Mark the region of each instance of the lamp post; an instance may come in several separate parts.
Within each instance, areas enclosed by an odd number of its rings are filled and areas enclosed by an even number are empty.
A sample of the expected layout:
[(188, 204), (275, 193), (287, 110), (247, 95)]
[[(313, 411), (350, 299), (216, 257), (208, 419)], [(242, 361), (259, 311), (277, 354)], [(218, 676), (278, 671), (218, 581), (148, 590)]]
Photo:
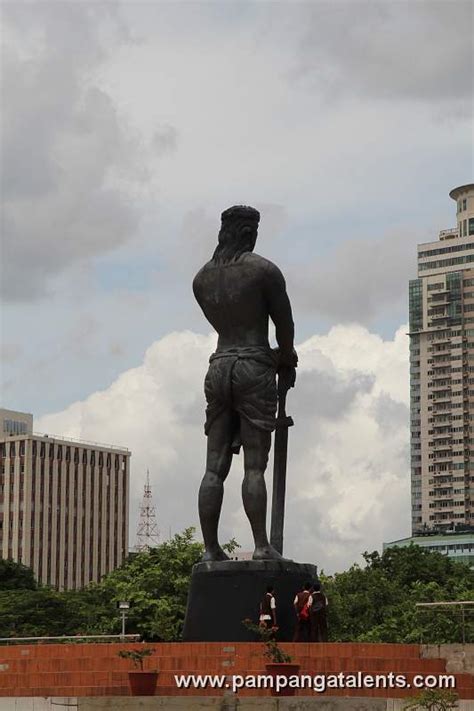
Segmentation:
[(118, 605), (121, 616), (122, 622), (122, 630), (121, 634), (122, 638), (125, 637), (125, 631), (126, 619), (128, 611), (130, 607), (130, 603), (127, 601), (120, 601)]

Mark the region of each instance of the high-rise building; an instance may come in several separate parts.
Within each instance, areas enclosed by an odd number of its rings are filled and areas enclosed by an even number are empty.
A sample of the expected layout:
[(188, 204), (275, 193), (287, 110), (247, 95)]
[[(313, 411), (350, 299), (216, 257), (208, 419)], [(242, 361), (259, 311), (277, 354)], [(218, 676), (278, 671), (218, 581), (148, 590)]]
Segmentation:
[(411, 462), (412, 530), (414, 534), (432, 529), (441, 532), (474, 526), (474, 232), (474, 183), (453, 189), (450, 194), (457, 207), (457, 227), (440, 231), (438, 240), (418, 245), (418, 278), (409, 282), (411, 424)]
[(121, 565), (128, 552), (129, 467), (130, 454), (129, 449), (48, 435), (33, 434), (32, 415), (1, 409), (0, 416), (3, 432), (0, 432), (0, 555), (30, 566), (40, 582), (61, 589), (79, 588), (93, 581), (97, 581), (105, 574)]

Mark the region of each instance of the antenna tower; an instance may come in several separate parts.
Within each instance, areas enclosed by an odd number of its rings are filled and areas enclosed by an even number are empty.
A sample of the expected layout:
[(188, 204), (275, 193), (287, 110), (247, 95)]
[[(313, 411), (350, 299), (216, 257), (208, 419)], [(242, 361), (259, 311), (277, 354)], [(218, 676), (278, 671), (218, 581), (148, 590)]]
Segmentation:
[(149, 479), (149, 471), (147, 468), (147, 475), (142, 502), (139, 511), (139, 521), (137, 529), (137, 543), (135, 548), (137, 552), (146, 551), (159, 545), (159, 532), (156, 521), (156, 510), (152, 498), (151, 487)]

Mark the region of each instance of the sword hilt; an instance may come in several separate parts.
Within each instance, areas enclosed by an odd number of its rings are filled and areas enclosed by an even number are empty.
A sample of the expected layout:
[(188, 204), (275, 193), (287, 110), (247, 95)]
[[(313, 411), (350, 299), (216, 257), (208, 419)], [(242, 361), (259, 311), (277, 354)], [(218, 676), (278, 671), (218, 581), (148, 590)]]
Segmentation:
[(276, 428), (279, 429), (284, 428), (288, 428), (294, 425), (294, 422), (292, 417), (291, 416), (283, 415), (279, 415), (276, 420)]
[[(286, 419), (286, 397), (291, 386), (288, 383), (288, 379), (284, 377), (282, 378), (280, 373), (278, 376), (278, 383), (277, 387), (278, 397), (278, 408), (277, 423)], [(291, 424), (283, 425), (290, 428), (293, 423), (293, 420)]]

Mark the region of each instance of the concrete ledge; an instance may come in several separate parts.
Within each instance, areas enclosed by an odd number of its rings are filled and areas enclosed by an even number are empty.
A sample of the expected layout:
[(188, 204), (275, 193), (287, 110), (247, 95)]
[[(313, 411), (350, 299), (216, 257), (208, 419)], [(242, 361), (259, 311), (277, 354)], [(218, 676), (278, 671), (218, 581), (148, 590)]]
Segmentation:
[(167, 711), (310, 711), (314, 709), (318, 711), (395, 711), (393, 707), (387, 707), (387, 700), (383, 699), (351, 698), (327, 699), (298, 697), (262, 698), (240, 698), (230, 695), (218, 698), (174, 697), (128, 698), (112, 699), (79, 699), (78, 711), (138, 711), (150, 711), (154, 710)]
[[(221, 711), (402, 711), (404, 700), (346, 697), (323, 698), (319, 697), (261, 698), (239, 698), (227, 695), (223, 697), (119, 697), (69, 698), (65, 697), (57, 698), (0, 698), (0, 711), (60, 711), (64, 709), (76, 709), (80, 711)], [(473, 701), (459, 701), (458, 711), (473, 711)]]
[[(110, 698), (78, 699), (78, 711), (152, 711), (157, 710), (166, 711), (314, 711), (403, 711), (403, 706), (406, 700), (351, 697), (316, 698), (312, 697), (248, 698), (239, 698), (231, 695), (220, 697), (197, 698), (193, 697), (122, 697)], [(458, 711), (473, 711), (473, 701), (459, 701)]]
[(439, 645), (429, 644), (421, 645), (421, 657), (428, 659), (446, 659), (446, 672), (451, 673), (468, 673), (474, 675), (474, 644), (440, 644)]

